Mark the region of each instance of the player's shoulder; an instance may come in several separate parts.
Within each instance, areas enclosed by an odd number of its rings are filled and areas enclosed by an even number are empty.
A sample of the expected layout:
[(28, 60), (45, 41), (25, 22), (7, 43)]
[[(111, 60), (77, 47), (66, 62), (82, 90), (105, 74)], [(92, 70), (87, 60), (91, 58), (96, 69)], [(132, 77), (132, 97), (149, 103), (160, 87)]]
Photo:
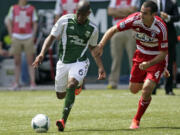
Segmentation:
[(61, 16), (61, 19), (74, 19), (75, 15), (73, 14), (68, 14)]
[(133, 22), (133, 23), (137, 21), (138, 20), (140, 20), (139, 12), (136, 12), (132, 14), (127, 17), (126, 16), (125, 23)]
[(68, 22), (68, 19), (74, 19), (75, 18), (74, 14), (67, 14), (62, 16), (61, 16), (58, 21), (59, 22)]
[(97, 32), (98, 30), (98, 28), (96, 24), (90, 20), (89, 21), (89, 25), (95, 29)]
[(165, 22), (162, 20), (163, 19), (158, 16), (155, 16), (156, 21), (155, 19), (156, 22), (154, 23), (162, 28), (166, 28), (166, 26)]
[(159, 34), (163, 36), (163, 40), (167, 40), (167, 28), (165, 23), (160, 17), (156, 16), (155, 17), (155, 21), (154, 26), (157, 26), (155, 27), (159, 30)]
[(127, 19), (131, 18), (131, 19), (135, 21), (135, 20), (139, 20), (140, 18), (140, 12), (136, 12), (134, 13), (133, 13), (127, 17)]

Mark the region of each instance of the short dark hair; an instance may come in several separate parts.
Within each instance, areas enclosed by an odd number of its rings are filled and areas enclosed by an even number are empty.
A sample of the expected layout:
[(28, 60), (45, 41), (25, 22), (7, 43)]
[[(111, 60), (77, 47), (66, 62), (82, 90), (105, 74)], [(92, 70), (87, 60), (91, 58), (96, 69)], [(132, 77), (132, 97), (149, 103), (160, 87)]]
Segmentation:
[(90, 12), (90, 5), (89, 1), (85, 0), (80, 0), (77, 6), (77, 11), (87, 13), (89, 10)]
[(157, 4), (155, 2), (151, 1), (145, 1), (143, 4), (144, 7), (147, 8), (149, 7), (151, 10), (151, 14), (154, 13), (156, 13), (158, 10)]

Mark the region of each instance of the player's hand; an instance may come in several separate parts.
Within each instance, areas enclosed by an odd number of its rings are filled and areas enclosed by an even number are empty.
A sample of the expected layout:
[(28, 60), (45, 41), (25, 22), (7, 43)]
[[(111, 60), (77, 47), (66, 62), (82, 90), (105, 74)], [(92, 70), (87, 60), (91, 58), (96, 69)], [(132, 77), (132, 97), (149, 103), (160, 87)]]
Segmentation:
[(99, 68), (98, 72), (99, 76), (98, 75), (98, 80), (102, 80), (106, 78), (106, 73), (104, 69), (105, 68)]
[(170, 76), (170, 74), (168, 70), (166, 69), (165, 69), (163, 74), (165, 78), (171, 77)]
[(143, 62), (139, 65), (139, 68), (142, 70), (147, 70), (145, 69), (149, 68), (150, 65), (149, 62), (145, 62), (147, 61)]
[(39, 54), (36, 58), (32, 65), (35, 69), (36, 68), (40, 65), (38, 64), (41, 64), (42, 60), (43, 62), (44, 56), (45, 55)]

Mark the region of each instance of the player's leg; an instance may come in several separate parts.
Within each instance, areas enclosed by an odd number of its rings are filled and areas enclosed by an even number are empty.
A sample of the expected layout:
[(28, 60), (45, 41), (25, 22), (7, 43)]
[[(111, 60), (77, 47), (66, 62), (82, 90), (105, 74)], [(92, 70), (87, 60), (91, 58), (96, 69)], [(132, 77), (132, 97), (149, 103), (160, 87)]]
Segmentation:
[(143, 83), (136, 83), (130, 82), (129, 84), (129, 88), (132, 93), (135, 94), (139, 92), (141, 89), (142, 91)]
[(141, 118), (145, 112), (149, 105), (151, 101), (151, 95), (154, 88), (155, 88), (159, 81), (164, 70), (165, 64), (164, 62), (157, 64), (151, 67), (147, 70), (146, 71), (146, 76), (144, 80), (145, 80), (145, 81), (142, 88), (142, 95), (139, 101), (137, 113), (136, 113), (135, 117), (134, 117), (131, 125), (130, 128), (133, 129), (139, 128), (139, 126)]
[(79, 84), (76, 88), (75, 91), (75, 95), (79, 95), (81, 92), (83, 88), (84, 82), (80, 83)]
[(66, 91), (67, 92), (66, 94), (64, 106), (64, 109), (62, 113), (62, 119), (58, 121), (57, 121), (56, 125), (57, 124), (59, 132), (60, 131), (64, 131), (65, 125), (68, 118), (70, 112), (75, 101), (75, 90), (77, 87), (79, 83), (79, 82), (83, 82), (84, 77), (86, 76), (89, 65), (89, 60), (81, 62), (79, 62), (75, 63), (70, 65), (69, 73), (68, 76), (69, 76), (68, 83)]
[(62, 113), (62, 117), (61, 120), (57, 121), (56, 124), (58, 126), (58, 130), (60, 131), (64, 131), (65, 125), (69, 115), (74, 103), (75, 99), (75, 92), (74, 92), (76, 87), (78, 86), (79, 82), (74, 78), (70, 78), (68, 82), (68, 85), (66, 91), (66, 95), (64, 104), (64, 108)]
[(135, 129), (139, 128), (139, 126), (141, 118), (145, 112), (151, 101), (151, 94), (156, 85), (156, 82), (155, 82), (151, 80), (147, 79), (144, 83), (142, 90), (142, 95), (139, 101), (137, 113), (136, 114), (132, 121), (132, 123), (130, 127), (131, 129)]
[[(68, 64), (64, 64), (59, 60), (57, 63), (56, 69), (55, 84), (56, 95), (58, 99), (64, 99), (66, 95), (66, 90), (68, 82), (68, 71), (69, 69)], [(63, 119), (56, 121), (56, 125), (58, 126), (58, 130), (61, 131), (63, 131), (65, 126), (64, 121)]]
[(60, 61), (60, 60), (57, 62), (56, 69), (55, 84), (55, 89), (57, 98), (60, 99), (64, 99), (66, 95), (66, 90), (68, 82), (68, 71), (69, 69), (68, 64), (65, 64)]
[(133, 62), (133, 65), (131, 71), (130, 78), (129, 87), (130, 91), (134, 94), (138, 93), (141, 89), (142, 90), (143, 85), (145, 77), (146, 77), (146, 72), (142, 70), (139, 69), (139, 63)]

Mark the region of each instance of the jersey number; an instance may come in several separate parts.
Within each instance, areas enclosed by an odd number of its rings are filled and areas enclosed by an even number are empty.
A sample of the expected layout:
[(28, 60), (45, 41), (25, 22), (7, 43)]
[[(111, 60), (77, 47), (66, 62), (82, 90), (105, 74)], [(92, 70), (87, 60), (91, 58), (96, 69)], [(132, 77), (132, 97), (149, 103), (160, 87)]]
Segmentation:
[(160, 75), (160, 71), (157, 71), (155, 74), (156, 79), (158, 79), (159, 75)]

